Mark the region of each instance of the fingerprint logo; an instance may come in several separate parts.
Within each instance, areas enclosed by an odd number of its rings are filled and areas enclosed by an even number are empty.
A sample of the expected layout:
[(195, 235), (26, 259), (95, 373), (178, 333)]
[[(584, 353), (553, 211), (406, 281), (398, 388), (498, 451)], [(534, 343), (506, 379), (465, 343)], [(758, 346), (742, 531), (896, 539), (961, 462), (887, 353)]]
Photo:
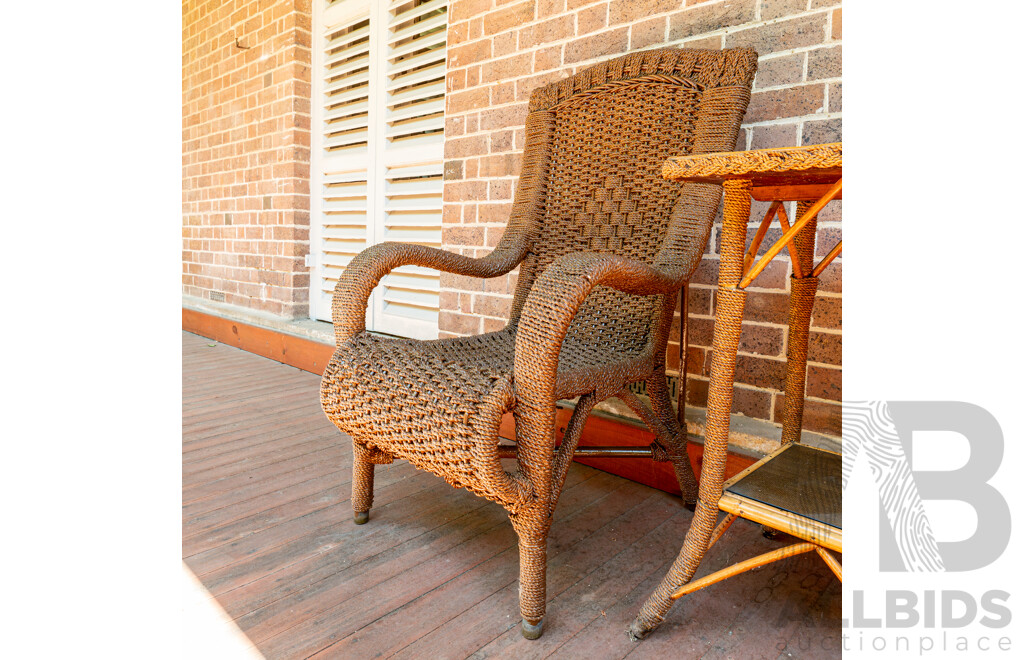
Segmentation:
[(854, 465), (859, 455), (864, 454), (878, 490), (881, 504), (893, 532), (896, 547), (906, 570), (912, 572), (940, 572), (946, 569), (930, 524), (904, 446), (885, 401), (852, 402), (845, 401), (843, 405), (843, 488), (845, 489)]

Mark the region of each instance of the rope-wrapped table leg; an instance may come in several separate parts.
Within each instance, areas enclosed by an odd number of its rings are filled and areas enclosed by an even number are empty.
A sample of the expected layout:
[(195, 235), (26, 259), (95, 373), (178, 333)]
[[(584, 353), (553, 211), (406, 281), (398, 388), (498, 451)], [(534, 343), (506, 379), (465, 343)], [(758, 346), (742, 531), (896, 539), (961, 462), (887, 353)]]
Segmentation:
[[(808, 274), (801, 278), (792, 278), (789, 305), (787, 367), (781, 443), (800, 442), (804, 405), (809, 330), (811, 315), (818, 285), (818, 278), (809, 275), (813, 268), (817, 219), (815, 217), (793, 238), (800, 265), (800, 272)], [(801, 217), (811, 206), (810, 202), (802, 201), (797, 204), (797, 218)]]
[(704, 453), (698, 491), (699, 495), (693, 519), (684, 541), (683, 548), (665, 577), (642, 607), (628, 632), (633, 640), (643, 639), (661, 623), (672, 604), (671, 594), (692, 578), (706, 552), (717, 518), (724, 477), (737, 353), (746, 293), (737, 288), (742, 272), (747, 223), (750, 213), (750, 183), (741, 179), (724, 182), (725, 194), (724, 220), (717, 296), (712, 365), (708, 399)]

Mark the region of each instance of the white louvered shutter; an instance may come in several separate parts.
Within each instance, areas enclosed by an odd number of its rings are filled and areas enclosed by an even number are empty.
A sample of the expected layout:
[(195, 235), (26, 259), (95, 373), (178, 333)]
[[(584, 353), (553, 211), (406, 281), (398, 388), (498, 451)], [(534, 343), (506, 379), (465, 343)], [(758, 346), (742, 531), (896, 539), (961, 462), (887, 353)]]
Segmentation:
[[(399, 241), (440, 247), (441, 217), (447, 0), (399, 0), (391, 2), (370, 2), (366, 0), (322, 0), (314, 29), (319, 47), (314, 54), (312, 192), (311, 252), (317, 262), (311, 276), (311, 317), (330, 320), (331, 294), (340, 272), (360, 249), (378, 242)], [(370, 299), (367, 322), (369, 329), (408, 337), (433, 338), (437, 336), (439, 276), (436, 270), (404, 266), (385, 277)]]

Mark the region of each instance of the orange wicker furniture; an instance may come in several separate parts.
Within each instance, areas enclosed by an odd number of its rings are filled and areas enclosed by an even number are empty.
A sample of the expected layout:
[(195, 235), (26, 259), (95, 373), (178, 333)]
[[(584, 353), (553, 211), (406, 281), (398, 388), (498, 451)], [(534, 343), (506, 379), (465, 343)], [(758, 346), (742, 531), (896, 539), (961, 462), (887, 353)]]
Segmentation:
[[(659, 437), (647, 456), (672, 462), (685, 499), (694, 502), (697, 487), (686, 452), (686, 436), (669, 399), (665, 374), (666, 343), (678, 292), (701, 260), (721, 197), (718, 184), (677, 185), (659, 175), (664, 159), (679, 153), (707, 153), (733, 149), (748, 101), (757, 58), (752, 48), (721, 51), (663, 49), (621, 56), (534, 91), (530, 99), (522, 171), (507, 227), (495, 251), (478, 259), (417, 245), (382, 243), (363, 251), (347, 267), (334, 290), (333, 315), (337, 348), (323, 375), (321, 398), (325, 414), (354, 440), (353, 509), (357, 525), (367, 522), (372, 503), (374, 466), (400, 458), (505, 507), (519, 539), (521, 628), (528, 639), (540, 637), (545, 609), (546, 543), (552, 516), (585, 421), (596, 403), (610, 397), (621, 397)], [(406, 263), (485, 279), (520, 269), (508, 325), (501, 331), (470, 337), (422, 341), (381, 337), (364, 330), (368, 295), (387, 272)], [(499, 459), (510, 450), (498, 446), (501, 415), (511, 410), (516, 421), (515, 470), (507, 473)], [(560, 445), (556, 445), (556, 401), (580, 397)], [(650, 410), (629, 389), (631, 383), (646, 383)]]
[[(838, 143), (814, 146), (673, 157), (664, 164), (664, 177), (687, 185), (718, 183), (726, 190), (715, 322), (703, 460), (696, 511), (679, 556), (631, 625), (630, 636), (641, 640), (661, 623), (675, 598), (734, 574), (794, 554), (816, 550), (842, 579), (839, 563), (827, 550), (841, 551), (841, 528), (807, 515), (812, 508), (820, 514), (825, 499), (835, 509), (836, 495), (810, 488), (805, 500), (819, 500), (808, 508), (785, 503), (784, 493), (774, 493), (767, 503), (735, 492), (723, 493), (723, 486), (743, 493), (742, 483), (759, 469), (770, 470), (780, 467), (774, 460), (790, 461), (797, 458), (819, 466), (832, 463), (807, 447), (782, 455), (791, 442), (799, 442), (802, 426), (809, 324), (820, 273), (841, 253), (841, 241), (814, 265), (817, 214), (833, 199), (841, 199), (842, 145)], [(723, 484), (737, 352), (747, 287), (782, 250), (789, 248), (792, 269), (782, 448)], [(808, 541), (755, 558), (688, 585), (708, 548), (721, 536), (738, 515), (780, 529)], [(746, 238), (751, 198), (772, 202), (747, 248)], [(777, 216), (784, 233), (762, 256), (756, 257), (769, 227)], [(782, 202), (797, 201), (797, 219), (790, 225)], [(729, 514), (716, 526), (719, 508)]]

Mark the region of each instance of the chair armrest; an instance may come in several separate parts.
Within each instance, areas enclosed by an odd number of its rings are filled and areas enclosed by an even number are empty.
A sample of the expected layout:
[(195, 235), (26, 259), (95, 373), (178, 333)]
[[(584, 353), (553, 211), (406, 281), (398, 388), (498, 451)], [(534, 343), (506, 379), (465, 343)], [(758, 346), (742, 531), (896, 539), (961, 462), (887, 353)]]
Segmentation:
[(604, 285), (633, 295), (655, 295), (676, 292), (683, 282), (683, 278), (670, 275), (645, 263), (612, 254), (579, 252), (564, 255), (548, 266), (533, 284), (518, 325), (514, 361), (514, 379), (517, 402), (517, 442), (520, 465), (539, 496), (545, 498), (549, 496), (550, 480), (545, 473), (549, 470), (552, 453), (550, 431), (554, 426), (554, 396), (559, 354), (568, 329), (579, 308), (594, 287)]
[(396, 268), (405, 265), (413, 265), (432, 268), (445, 272), (483, 278), (496, 277), (510, 272), (519, 262), (525, 249), (505, 249), (501, 246), (482, 258), (473, 258), (421, 245), (392, 242), (385, 242), (370, 247), (360, 252), (345, 269), (335, 286), (332, 303), (332, 316), (337, 346), (365, 330), (365, 315), (369, 296), (383, 277)]

